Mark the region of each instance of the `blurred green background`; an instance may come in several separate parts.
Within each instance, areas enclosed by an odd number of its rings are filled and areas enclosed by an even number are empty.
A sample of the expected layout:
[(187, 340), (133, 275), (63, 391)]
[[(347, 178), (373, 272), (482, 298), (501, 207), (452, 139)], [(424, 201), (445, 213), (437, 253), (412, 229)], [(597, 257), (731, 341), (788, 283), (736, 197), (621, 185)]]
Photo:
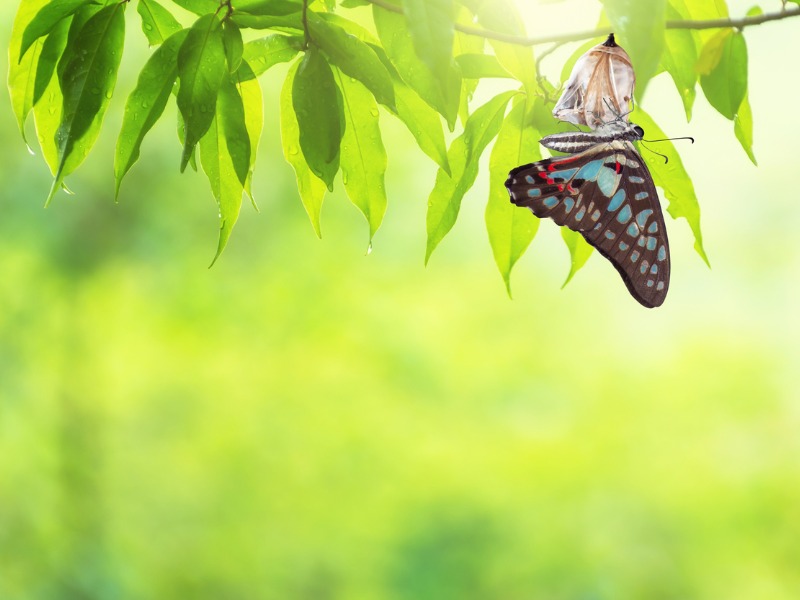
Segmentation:
[[(147, 50), (134, 10), (130, 10), (123, 72), (98, 147), (69, 182), (77, 196), (59, 195), (48, 210), (41, 209), (51, 178), (41, 158), (28, 155), (15, 127), (7, 95), (0, 95), (0, 484), (0, 599), (138, 598), (439, 600), (800, 599), (800, 333), (797, 171), (800, 123), (793, 115), (800, 82), (788, 69), (800, 50), (800, 18), (747, 29), (758, 170), (748, 162), (728, 123), (699, 98), (689, 126), (671, 81), (661, 74), (648, 88), (644, 106), (670, 135), (695, 135), (698, 143), (679, 147), (700, 198), (710, 271), (695, 253), (686, 221), (669, 221), (674, 274), (667, 304), (653, 311), (637, 305), (610, 264), (596, 255), (563, 292), (569, 257), (554, 224), (546, 223), (514, 274), (514, 301), (507, 298), (482, 226), (488, 182), (485, 171), (465, 200), (460, 221), (424, 269), (424, 214), (436, 170), (397, 121), (385, 114), (390, 209), (368, 257), (366, 224), (339, 190), (325, 202), (322, 241), (316, 239), (296, 195), (293, 173), (280, 156), (277, 99), (285, 64), (263, 76), (267, 122), (254, 186), (262, 213), (245, 208), (227, 251), (212, 270), (206, 268), (216, 248), (217, 211), (202, 174), (177, 174), (180, 150), (172, 121), (158, 125), (114, 205), (111, 157), (125, 97)], [(567, 32), (592, 28), (599, 12), (596, 2), (522, 3), (533, 33), (543, 13)], [(16, 1), (1, 5), (0, 43), (6, 47)], [(557, 74), (569, 48), (545, 60), (545, 69)], [(730, 1), (732, 15), (743, 15), (750, 3)]]

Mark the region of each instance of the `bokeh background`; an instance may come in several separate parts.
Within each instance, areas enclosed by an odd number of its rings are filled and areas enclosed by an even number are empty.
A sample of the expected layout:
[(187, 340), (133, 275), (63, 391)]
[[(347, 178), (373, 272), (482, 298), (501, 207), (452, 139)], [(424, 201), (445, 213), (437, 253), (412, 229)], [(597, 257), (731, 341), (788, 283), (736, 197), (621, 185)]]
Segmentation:
[[(699, 196), (710, 271), (696, 254), (686, 221), (669, 221), (674, 270), (669, 299), (659, 310), (642, 309), (630, 296), (611, 265), (596, 255), (562, 292), (569, 259), (556, 227), (546, 222), (514, 274), (514, 301), (507, 297), (482, 225), (489, 179), (486, 170), (465, 200), (458, 225), (423, 268), (425, 208), (436, 170), (401, 125), (385, 114), (390, 209), (369, 256), (366, 224), (338, 189), (323, 208), (323, 240), (317, 240), (297, 198), (292, 171), (280, 155), (277, 98), (285, 64), (263, 76), (267, 121), (255, 183), (261, 214), (246, 207), (223, 258), (209, 271), (216, 244), (217, 212), (202, 173), (178, 174), (179, 148), (172, 119), (157, 126), (114, 205), (112, 155), (124, 100), (147, 48), (131, 9), (123, 71), (99, 144), (69, 183), (76, 196), (59, 195), (48, 210), (41, 209), (51, 180), (43, 160), (29, 155), (16, 130), (6, 93), (0, 99), (0, 599), (132, 598), (441, 600), (792, 599), (800, 598), (800, 285), (797, 102), (800, 87), (792, 58), (800, 55), (800, 18), (747, 28), (758, 170), (749, 163), (726, 121), (699, 96), (690, 125), (666, 74), (650, 83), (643, 105), (670, 135), (694, 135), (698, 143), (679, 147)], [(574, 31), (594, 27), (600, 4), (590, 1), (524, 2), (529, 31)], [(6, 48), (16, 1), (0, 4), (0, 45)], [(556, 75), (573, 46), (544, 60), (545, 70)], [(751, 1), (732, 0), (731, 14), (743, 16)]]

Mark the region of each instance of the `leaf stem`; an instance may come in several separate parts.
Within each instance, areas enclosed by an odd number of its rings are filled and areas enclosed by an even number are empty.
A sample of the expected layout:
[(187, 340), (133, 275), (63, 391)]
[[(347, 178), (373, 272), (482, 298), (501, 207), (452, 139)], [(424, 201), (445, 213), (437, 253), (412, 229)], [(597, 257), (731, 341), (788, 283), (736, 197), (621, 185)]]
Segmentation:
[(304, 38), (303, 51), (307, 50), (311, 41), (311, 37), (308, 22), (308, 6), (309, 0), (303, 0), (302, 18), (302, 22), (304, 31)]
[[(609, 27), (563, 35), (535, 36), (521, 36), (494, 31), (478, 27), (456, 23), (455, 29), (466, 34), (522, 46), (531, 46), (549, 43), (556, 43), (560, 44), (606, 36), (611, 32)], [(792, 17), (800, 16), (800, 6), (789, 9), (784, 9), (779, 12), (750, 16), (737, 19), (725, 18), (701, 21), (685, 20), (673, 20), (665, 22), (666, 29), (687, 29), (694, 30), (732, 28), (741, 30), (745, 27)], [(402, 13), (404, 9), (388, 0), (365, 0), (370, 3), (391, 12)]]

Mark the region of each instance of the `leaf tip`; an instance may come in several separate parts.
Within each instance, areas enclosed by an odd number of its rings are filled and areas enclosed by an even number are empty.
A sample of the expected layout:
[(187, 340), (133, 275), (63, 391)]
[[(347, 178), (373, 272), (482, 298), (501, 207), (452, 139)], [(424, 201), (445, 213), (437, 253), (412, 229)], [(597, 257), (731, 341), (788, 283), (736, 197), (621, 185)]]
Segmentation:
[(63, 184), (63, 179), (61, 170), (60, 168), (57, 172), (52, 184), (51, 188), (45, 202), (44, 208), (48, 208), (51, 202), (55, 196), (58, 190)]
[(712, 269), (710, 262), (702, 244), (699, 240), (694, 243), (694, 248), (700, 256), (709, 269)]
[(504, 274), (503, 278), (504, 280), (507, 295), (509, 299), (510, 300), (514, 300), (511, 287), (510, 277), (510, 273), (508, 274)]

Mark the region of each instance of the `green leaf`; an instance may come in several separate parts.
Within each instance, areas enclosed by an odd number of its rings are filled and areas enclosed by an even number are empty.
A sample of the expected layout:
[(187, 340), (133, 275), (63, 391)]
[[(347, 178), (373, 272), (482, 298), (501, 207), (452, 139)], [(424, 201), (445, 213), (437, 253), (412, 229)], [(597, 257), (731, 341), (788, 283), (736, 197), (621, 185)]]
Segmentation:
[(184, 170), (197, 143), (209, 128), (214, 117), (218, 91), (226, 73), (226, 62), (221, 23), (217, 16), (210, 14), (198, 19), (190, 30), (178, 54), (178, 72), (180, 84), (177, 99), (178, 106), (185, 122), (185, 141), (180, 169)]
[(230, 19), (242, 28), (259, 29), (272, 29), (278, 31), (284, 31), (293, 34), (304, 30), (301, 17), (299, 13), (276, 17), (270, 16), (265, 16), (251, 15), (247, 13), (235, 12)]
[(249, 64), (253, 76), (257, 77), (276, 64), (290, 61), (295, 57), (302, 47), (303, 43), (303, 37), (274, 34), (245, 43), (242, 59)]
[[(685, 3), (684, 0), (670, 0), (670, 3), (683, 15), (687, 18), (700, 21), (717, 19), (729, 17), (729, 13), (726, 0), (704, 0), (700, 2), (692, 1)], [(682, 11), (682, 5), (687, 9)]]
[[(461, 55), (490, 56), (485, 54), (486, 40), (481, 37), (468, 35), (461, 31), (457, 31), (454, 40), (454, 52), (459, 72), (461, 71), (461, 63), (457, 60)], [(459, 107), (459, 117), (462, 123), (466, 123), (469, 116), (469, 105), (479, 84), (479, 80), (462, 77), (462, 86)], [(456, 24), (473, 25), (475, 17), (472, 12), (462, 5), (457, 14)]]
[(57, 77), (53, 73), (44, 89), (42, 97), (46, 101), (36, 103), (33, 108), (34, 119), (37, 136), (45, 161), (53, 175), (57, 173), (59, 161), (58, 152), (58, 146), (56, 142), (56, 136), (61, 120), (63, 98)]
[(381, 223), (387, 207), (384, 177), (387, 166), (387, 158), (381, 136), (378, 106), (371, 94), (363, 85), (337, 72), (337, 77), (341, 91), (345, 120), (345, 129), (341, 147), (341, 160), (342, 178), (346, 192), (351, 201), (364, 215), (369, 225), (369, 238), (371, 242)]
[(219, 0), (171, 0), (176, 4), (189, 11), (201, 16), (216, 13), (219, 9), (220, 5)]
[(65, 177), (81, 164), (95, 142), (106, 110), (114, 89), (124, 42), (124, 4), (118, 3), (102, 9), (88, 19), (68, 42), (59, 67), (59, 82), (63, 97), (63, 106), (60, 124), (56, 134), (58, 150), (58, 165), (53, 185), (47, 200), (49, 204)]
[(710, 73), (701, 76), (701, 86), (708, 101), (718, 112), (727, 118), (733, 120), (739, 107), (742, 103), (747, 92), (747, 49), (744, 37), (741, 33), (736, 32), (727, 36), (722, 47), (719, 61)]
[[(536, 76), (536, 66), (534, 60), (532, 48), (493, 40), (489, 41), (500, 64), (526, 87), (528, 93), (533, 94), (537, 87)], [(494, 0), (490, 2), (482, 2), (477, 11), (479, 23), (484, 27), (493, 31), (521, 36), (526, 36), (523, 20), (513, 0)]]
[[(521, 209), (511, 204), (505, 184), (510, 170), (523, 164), (540, 160), (539, 133), (532, 125), (529, 116), (532, 111), (528, 111), (529, 95), (518, 99), (502, 124), (490, 156), (490, 180), (489, 197), (485, 214), (486, 227), (496, 263), (505, 283), (509, 297), (511, 297), (510, 275), (515, 264), (527, 249), (537, 232), (540, 221), (527, 209)], [(542, 102), (538, 97), (535, 102)]]
[(179, 51), (188, 34), (188, 30), (180, 30), (167, 39), (162, 45), (158, 47), (142, 68), (136, 86), (129, 96), (125, 107), (121, 129), (116, 146), (115, 163), (116, 196), (118, 196), (122, 179), (139, 157), (141, 143), (145, 136), (161, 116), (174, 86), (178, 74), (177, 59)]
[(24, 0), (20, 4), (13, 23), (9, 47), (9, 61), (8, 84), (12, 107), (23, 141), (28, 144), (25, 129), (26, 120), (34, 105), (34, 91), (39, 58), (43, 42), (38, 40), (33, 50), (22, 57), (20, 53), (22, 37), (23, 33), (31, 21), (48, 0)]
[(403, 5), (407, 29), (417, 56), (423, 61), (440, 84), (440, 91), (445, 98), (452, 81), (458, 80), (459, 76), (453, 67), (454, 21), (454, 9), (453, 0), (404, 0)]
[[(695, 33), (689, 30), (668, 30), (665, 34), (665, 42), (664, 51), (661, 58), (661, 64), (671, 77), (683, 102), (687, 122), (691, 121), (692, 109), (696, 95), (697, 72), (695, 68), (698, 58), (697, 46)], [(667, 14), (670, 19), (680, 19), (681, 15), (670, 5)]]
[(564, 123), (553, 118), (552, 111), (552, 100), (550, 105), (546, 104), (543, 98), (533, 103), (531, 114), (531, 124), (539, 133), (542, 137), (558, 132), (564, 131)]
[(223, 43), (225, 50), (227, 64), (230, 73), (235, 73), (238, 69), (242, 61), (243, 55), (243, 41), (241, 32), (238, 26), (230, 20), (223, 21)]
[(606, 13), (621, 44), (626, 50), (631, 58), (636, 75), (636, 96), (641, 98), (650, 79), (655, 75), (664, 46), (665, 16), (666, 0), (649, 0), (645, 2), (641, 0), (602, 0)]
[(455, 77), (442, 82), (417, 55), (407, 30), (405, 20), (403, 16), (375, 6), (373, 10), (374, 21), (382, 45), (403, 81), (416, 91), (423, 100), (445, 117), (450, 129), (453, 130), (458, 116), (461, 90), (461, 79)]
[(35, 78), (33, 100), (34, 104), (38, 103), (43, 96), (45, 91), (53, 77), (56, 71), (57, 66), (64, 52), (68, 37), (68, 32), (70, 28), (69, 20), (63, 20), (60, 24), (55, 27), (45, 39), (42, 45), (35, 71)]
[(255, 201), (252, 190), (252, 182), (257, 152), (264, 123), (263, 102), (263, 97), (260, 85), (247, 62), (243, 61), (237, 73), (238, 77), (237, 87), (242, 98), (245, 122), (250, 144), (250, 159), (247, 180), (245, 184), (245, 190), (255, 206)]
[(436, 162), (449, 175), (450, 171), (441, 120), (437, 113), (426, 103), (421, 99), (419, 95), (402, 81), (382, 48), (375, 46), (371, 46), (393, 76), (395, 91), (396, 116), (403, 122), (416, 141), (422, 151)]
[[(676, 219), (682, 217), (686, 219), (694, 235), (695, 241), (694, 248), (705, 262), (710, 265), (703, 246), (702, 234), (700, 226), (700, 209), (692, 182), (672, 142), (664, 140), (659, 147), (659, 152), (668, 158), (666, 165), (662, 158), (655, 154), (646, 152), (641, 155), (647, 164), (657, 186), (662, 188), (669, 203), (667, 209), (670, 215)], [(638, 107), (631, 116), (631, 121), (640, 125), (648, 137), (663, 138), (667, 137), (649, 115)]]
[(734, 119), (734, 131), (737, 138), (753, 164), (757, 166), (757, 162), (752, 149), (753, 143), (753, 125), (751, 108), (749, 102), (748, 96), (746, 94)]
[(252, 15), (263, 16), (284, 16), (301, 12), (303, 7), (302, 1), (278, 0), (238, 0), (235, 4), (235, 11), (242, 12)]
[(326, 55), (331, 62), (346, 74), (361, 81), (374, 95), (377, 101), (395, 111), (395, 105), (394, 86), (390, 75), (385, 66), (370, 47), (356, 37), (347, 33), (343, 29), (328, 22), (310, 12), (308, 20), (312, 37), (315, 43)]
[(137, 11), (141, 17), (143, 31), (151, 46), (162, 44), (165, 40), (178, 31), (182, 29), (182, 27), (175, 17), (155, 0), (139, 0), (137, 7)]
[(294, 79), (292, 95), (293, 106), (298, 120), (300, 133), (299, 137), (300, 145), (306, 160), (313, 173), (325, 182), (329, 190), (333, 190), (333, 181), (339, 169), (340, 159), (340, 144), (344, 131), (344, 118), (340, 91), (334, 79), (333, 73), (324, 56), (315, 46), (310, 46), (301, 62)]
[(349, 19), (343, 17), (335, 13), (325, 12), (320, 13), (315, 13), (316, 16), (332, 25), (339, 27), (349, 34), (354, 36), (369, 45), (373, 45), (379, 43), (377, 37), (363, 26)]
[(434, 188), (429, 198), (427, 216), (427, 245), (425, 261), (427, 263), (433, 251), (455, 224), (464, 195), (472, 187), (478, 174), (478, 163), (483, 150), (497, 134), (502, 124), (507, 103), (518, 91), (509, 91), (500, 94), (476, 110), (469, 118), (464, 129), (464, 133), (453, 141), (448, 154), (452, 175), (448, 176), (442, 169), (438, 171)]
[(64, 19), (72, 15), (82, 7), (93, 2), (93, 0), (52, 0), (43, 6), (27, 26), (22, 35), (20, 52), (19, 56), (23, 57), (32, 44), (39, 38), (48, 34), (57, 25)]
[(300, 62), (292, 64), (283, 86), (280, 99), (280, 106), (282, 149), (286, 159), (295, 171), (300, 198), (307, 213), (317, 236), (321, 238), (320, 213), (326, 189), (325, 183), (312, 173), (300, 149), (300, 130), (292, 101), (292, 92), (295, 78)]
[(208, 178), (214, 196), (219, 206), (220, 224), (220, 233), (217, 251), (212, 264), (217, 260), (227, 243), (240, 212), (249, 162), (249, 138), (246, 130), (243, 103), (236, 87), (226, 76), (219, 90), (219, 95), (211, 125), (199, 142), (201, 165)]
[[(764, 13), (763, 9), (759, 6), (758, 5), (754, 5), (747, 11), (746, 16), (748, 17), (759, 16), (764, 14)], [(796, 1), (800, 2), (800, 0), (794, 0), (792, 1)]]
[(483, 54), (463, 54), (456, 57), (456, 61), (461, 69), (462, 75), (465, 79), (496, 78), (514, 78), (499, 62), (495, 56)]
[(715, 69), (721, 60), (726, 44), (733, 33), (733, 29), (723, 29), (717, 32), (704, 43), (696, 64), (695, 69), (699, 75), (708, 75)]
[[(179, 110), (177, 116), (177, 129), (178, 137), (182, 147), (185, 145), (186, 135), (186, 127), (185, 122)], [(189, 164), (194, 171), (197, 172), (196, 155), (196, 145), (194, 149), (193, 149), (189, 158)]]
[(587, 243), (585, 239), (581, 234), (566, 227), (561, 227), (561, 235), (570, 253), (570, 270), (567, 277), (562, 285), (561, 289), (564, 289), (574, 276), (586, 263), (595, 249)]

